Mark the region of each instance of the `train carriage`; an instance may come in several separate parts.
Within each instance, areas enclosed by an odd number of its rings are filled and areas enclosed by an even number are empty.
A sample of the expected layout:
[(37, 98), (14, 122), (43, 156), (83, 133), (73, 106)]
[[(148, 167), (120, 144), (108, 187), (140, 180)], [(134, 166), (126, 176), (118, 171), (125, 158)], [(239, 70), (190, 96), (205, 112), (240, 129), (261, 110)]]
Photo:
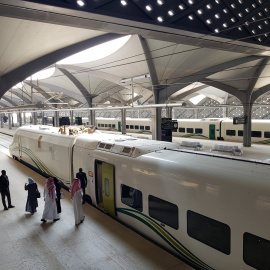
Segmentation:
[[(56, 168), (55, 163), (68, 172), (63, 180), (67, 186), (80, 166), (87, 172), (88, 184), (86, 192), (91, 199), (93, 204), (115, 218), (120, 220), (172, 252), (197, 269), (219, 269), (223, 270), (232, 269), (255, 269), (266, 270), (270, 269), (270, 238), (269, 234), (270, 218), (270, 186), (269, 179), (270, 165), (242, 160), (179, 150), (179, 145), (172, 143), (138, 139), (127, 136), (97, 133), (77, 135), (61, 135), (56, 133), (57, 129), (42, 130), (37, 127), (24, 127), (17, 130), (10, 148), (11, 155), (42, 170), (48, 168), (52, 176), (59, 177), (60, 171)], [(51, 159), (53, 148), (55, 152), (55, 160)], [(24, 154), (20, 155), (21, 151), (26, 148), (32, 151), (24, 150)]]

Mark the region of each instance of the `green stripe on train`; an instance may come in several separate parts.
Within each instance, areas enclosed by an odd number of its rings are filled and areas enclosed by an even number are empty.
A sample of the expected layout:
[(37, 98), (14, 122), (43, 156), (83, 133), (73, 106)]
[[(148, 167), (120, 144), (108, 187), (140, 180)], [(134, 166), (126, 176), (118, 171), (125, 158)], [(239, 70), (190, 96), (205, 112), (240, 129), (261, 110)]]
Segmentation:
[(201, 134), (191, 133), (189, 134), (187, 134), (183, 136), (179, 136), (182, 137), (186, 138), (195, 137), (200, 137), (205, 139), (209, 139), (210, 138)]
[(116, 210), (121, 213), (129, 216), (141, 222), (147, 226), (169, 245), (177, 252), (179, 256), (195, 265), (201, 269), (208, 270), (212, 270), (212, 268), (199, 259), (186, 248), (173, 236), (170, 233), (154, 220), (148, 216), (142, 213), (135, 210), (124, 208), (117, 208)]
[[(21, 151), (28, 156), (38, 169), (43, 172), (53, 177), (55, 177), (62, 181), (64, 183), (69, 185), (70, 183), (70, 182), (65, 180), (60, 177), (59, 177), (55, 174), (34, 154), (34, 152), (27, 148), (23, 147), (22, 147)], [(12, 148), (12, 151), (19, 151), (19, 147), (14, 147), (16, 148)]]

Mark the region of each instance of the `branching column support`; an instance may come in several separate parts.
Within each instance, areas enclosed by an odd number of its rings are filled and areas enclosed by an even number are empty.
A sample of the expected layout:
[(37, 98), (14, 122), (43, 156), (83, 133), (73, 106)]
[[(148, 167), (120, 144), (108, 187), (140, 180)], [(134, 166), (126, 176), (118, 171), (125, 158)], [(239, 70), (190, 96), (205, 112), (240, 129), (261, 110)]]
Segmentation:
[[(89, 125), (95, 125), (95, 112), (94, 110), (90, 110), (88, 115), (88, 119)], [(86, 98), (89, 108), (92, 108), (92, 103), (93, 97), (96, 97), (94, 96), (89, 96)]]
[(244, 116), (246, 116), (246, 124), (242, 125), (244, 126), (243, 135), (243, 146), (248, 147), (252, 146), (251, 145), (251, 128), (252, 110), (252, 105), (249, 98), (244, 104), (243, 102)]
[(11, 131), (12, 127), (12, 116), (10, 112), (8, 115), (9, 128)]
[(37, 125), (37, 112), (32, 112), (32, 123), (33, 125)]
[(70, 114), (70, 124), (73, 125), (74, 125), (74, 119), (73, 112), (71, 109)]
[(19, 123), (20, 128), (22, 125), (22, 117), (21, 112), (18, 112), (17, 115), (18, 120), (17, 120)]
[(121, 109), (121, 126), (122, 134), (126, 134), (126, 109)]
[(1, 128), (3, 128), (3, 118), (4, 114), (2, 113), (0, 114)]
[(55, 111), (54, 120), (54, 125), (55, 127), (59, 127), (59, 111)]

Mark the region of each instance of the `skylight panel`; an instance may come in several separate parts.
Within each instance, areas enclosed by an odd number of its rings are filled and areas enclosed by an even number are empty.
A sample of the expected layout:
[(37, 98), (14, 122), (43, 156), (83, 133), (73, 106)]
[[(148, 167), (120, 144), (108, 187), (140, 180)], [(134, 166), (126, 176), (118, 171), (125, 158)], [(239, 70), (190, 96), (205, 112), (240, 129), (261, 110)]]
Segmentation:
[(55, 71), (55, 67), (51, 68), (49, 68), (44, 70), (38, 71), (40, 72), (35, 73), (29, 77), (25, 79), (28, 80), (40, 80), (49, 78), (53, 75)]
[(196, 105), (206, 97), (205, 95), (202, 94), (198, 95), (188, 100), (191, 102), (195, 105)]
[(12, 87), (12, 89), (21, 89), (23, 87), (24, 83), (22, 82), (19, 83)]
[(102, 59), (112, 54), (118, 50), (123, 46), (124, 46), (129, 39), (130, 39), (131, 35), (128, 35), (123, 37), (115, 39), (111, 41), (107, 42), (101, 44), (88, 49), (82, 51), (57, 62), (57, 64), (61, 65), (76, 64), (90, 62)]

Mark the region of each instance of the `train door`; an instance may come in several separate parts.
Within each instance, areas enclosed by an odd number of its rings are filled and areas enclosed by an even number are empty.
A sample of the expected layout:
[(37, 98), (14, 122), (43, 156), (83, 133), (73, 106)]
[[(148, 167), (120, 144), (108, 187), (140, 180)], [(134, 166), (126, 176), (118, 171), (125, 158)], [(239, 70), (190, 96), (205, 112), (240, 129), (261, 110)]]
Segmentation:
[(215, 136), (215, 125), (211, 124), (209, 126), (209, 139), (211, 140), (215, 140), (216, 139)]
[(121, 131), (121, 123), (122, 122), (118, 121), (118, 131), (122, 132)]
[(97, 203), (98, 207), (113, 216), (115, 216), (115, 190), (114, 169), (114, 165), (109, 164), (105, 162), (96, 160), (96, 175), (96, 193)]

